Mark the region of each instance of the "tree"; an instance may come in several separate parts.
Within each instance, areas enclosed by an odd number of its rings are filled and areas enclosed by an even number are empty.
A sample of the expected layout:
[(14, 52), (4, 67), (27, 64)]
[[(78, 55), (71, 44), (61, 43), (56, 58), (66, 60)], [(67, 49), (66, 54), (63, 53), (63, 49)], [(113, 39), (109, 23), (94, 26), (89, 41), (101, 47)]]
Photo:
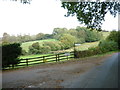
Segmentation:
[(38, 33), (36, 36), (36, 40), (42, 40), (44, 36), (44, 34), (42, 33)]
[(6, 33), (3, 33), (2, 41), (3, 45), (5, 42), (5, 44), (10, 43), (9, 39), (10, 35), (9, 34), (5, 32)]
[(119, 33), (116, 31), (112, 31), (108, 37), (107, 36), (106, 40), (118, 42), (118, 40), (120, 37), (118, 37)]
[(109, 13), (115, 17), (118, 14), (116, 13), (120, 13), (120, 5), (119, 1), (117, 2), (78, 2), (81, 0), (76, 0), (76, 2), (69, 2), (69, 0), (60, 0), (65, 2), (62, 2), (62, 6), (63, 8), (68, 10), (67, 13), (67, 15), (64, 15), (67, 17), (72, 15), (72, 16), (76, 15), (77, 18), (80, 23), (83, 24), (83, 23), (89, 28), (94, 29), (101, 30), (102, 21), (105, 21), (105, 18), (104, 20), (106, 13), (111, 12)]
[(41, 46), (40, 49), (40, 53), (43, 54), (49, 53), (51, 50), (52, 49), (48, 46)]
[(75, 42), (77, 42), (76, 38), (73, 36), (69, 34), (65, 34), (61, 36), (60, 40), (63, 44), (64, 45), (64, 49), (67, 49), (73, 46)]
[[(22, 54), (22, 48), (21, 48), (19, 43), (16, 43), (12, 44), (6, 44), (2, 45), (2, 66), (3, 68), (8, 67), (11, 65), (13, 65), (13, 66), (19, 63), (20, 61), (18, 57)], [(1, 45), (0, 47), (1, 49)]]
[(11, 43), (19, 42), (17, 40), (17, 37), (13, 35), (9, 37), (10, 44)]
[(120, 50), (120, 31), (112, 31), (108, 37), (105, 39), (108, 41), (113, 41), (117, 43)]
[(39, 50), (40, 47), (39, 42), (36, 42), (32, 44), (32, 47), (38, 50)]
[(77, 36), (78, 33), (76, 29), (69, 29), (68, 33), (73, 36)]
[(43, 40), (44, 39), (49, 39), (53, 37), (52, 34), (44, 34)]
[(53, 32), (52, 33), (52, 34), (55, 39), (59, 39), (63, 33), (64, 34), (68, 32), (69, 31), (65, 28), (54, 28)]

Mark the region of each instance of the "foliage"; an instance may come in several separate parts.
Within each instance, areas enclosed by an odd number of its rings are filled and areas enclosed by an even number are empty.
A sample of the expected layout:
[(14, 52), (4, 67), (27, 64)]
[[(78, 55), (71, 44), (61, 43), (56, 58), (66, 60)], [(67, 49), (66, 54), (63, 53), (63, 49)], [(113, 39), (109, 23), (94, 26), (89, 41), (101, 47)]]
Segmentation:
[(65, 28), (54, 28), (53, 32), (52, 33), (52, 34), (55, 39), (59, 40), (59, 39), (62, 35), (67, 33), (69, 31)]
[(116, 31), (112, 31), (108, 37), (107, 36), (106, 40), (118, 42), (118, 34), (120, 34)]
[(33, 43), (32, 46), (34, 49), (38, 49), (39, 51), (40, 45), (39, 47), (39, 42), (35, 42), (37, 43)]
[(50, 52), (51, 50), (52, 49), (48, 46), (41, 46), (40, 49), (40, 53), (42, 54), (46, 54)]
[(29, 48), (29, 46), (30, 46), (34, 43), (39, 42), (40, 45), (44, 43), (45, 42), (53, 41), (56, 42), (58, 41), (54, 39), (45, 39), (43, 40), (39, 40), (26, 42), (22, 43), (21, 47), (28, 52)]
[(40, 40), (44, 39), (44, 34), (42, 33), (38, 33), (36, 36), (36, 40)]
[(95, 55), (102, 54), (103, 53), (99, 47), (94, 47), (90, 48), (88, 50), (80, 51), (75, 51), (75, 58), (80, 58), (87, 57)]
[(50, 47), (51, 49), (51, 51), (55, 51), (60, 50), (62, 49), (61, 42), (57, 41), (59, 42), (50, 41), (48, 42), (44, 42), (44, 46), (46, 46), (46, 45)]
[(68, 2), (70, 1), (66, 2), (64, 2), (66, 1), (62, 2), (62, 6), (63, 8), (68, 10), (67, 13), (66, 17), (67, 15), (67, 17), (71, 15), (74, 16), (75, 14), (77, 18), (80, 22), (81, 23), (83, 24), (84, 23), (87, 27), (92, 29), (94, 28), (98, 30), (101, 30), (102, 21), (105, 21), (105, 18), (104, 20), (106, 13), (111, 12), (109, 13), (115, 17), (116, 16), (119, 11), (120, 13), (120, 6), (119, 2), (80, 2), (77, 0), (77, 2)]
[(64, 49), (69, 49), (67, 48), (73, 47), (74, 43), (76, 43), (76, 38), (73, 36), (69, 34), (64, 34), (64, 35), (60, 37), (60, 41), (63, 43), (64, 47)]
[(77, 26), (76, 29), (70, 29), (68, 30), (64, 28), (55, 28), (52, 34), (54, 38), (55, 39), (59, 40), (64, 37), (65, 33), (66, 34), (68, 35), (68, 33), (70, 37), (70, 35), (74, 37), (75, 37), (77, 41), (74, 42), (79, 43), (92, 42), (100, 40), (102, 36), (101, 32), (96, 32), (98, 31), (94, 30), (93, 31), (88, 29), (84, 27), (81, 27)]
[(27, 55), (27, 54), (26, 50), (23, 50), (22, 48), (22, 54), (20, 55)]
[(2, 39), (2, 43), (22, 43), (31, 41), (40, 40), (47, 39), (51, 39), (52, 38), (52, 34), (47, 34), (39, 33), (35, 35), (25, 35), (27, 34), (23, 35), (19, 35), (15, 36), (13, 35), (9, 35), (9, 34), (5, 32), (3, 35)]
[(39, 54), (40, 53), (39, 50), (38, 50), (31, 46), (29, 46), (29, 50), (28, 53), (31, 54)]
[(28, 50), (29, 54), (43, 54), (47, 53), (51, 51), (51, 48), (48, 46), (44, 46), (39, 44), (39, 42), (35, 42), (37, 43), (33, 43), (30, 47), (29, 45), (29, 52)]
[(94, 30), (95, 31), (91, 31), (87, 29), (86, 31), (85, 29), (86, 34), (85, 41), (88, 42), (92, 42), (97, 41), (101, 39), (102, 35)]
[(117, 42), (113, 41), (109, 41), (106, 40), (102, 41), (99, 43), (99, 46), (102, 52), (105, 53), (106, 52), (118, 50), (118, 46)]
[(120, 46), (119, 42), (120, 44), (120, 36), (119, 38), (120, 34), (120, 31), (112, 31), (108, 37), (104, 40), (100, 41), (99, 45), (98, 46), (93, 48), (89, 48), (88, 50), (80, 51), (75, 51), (75, 54), (76, 58), (85, 57), (99, 54), (106, 53), (112, 51), (118, 51), (119, 48), (120, 50), (119, 44)]
[(120, 31), (112, 31), (108, 37), (107, 36), (106, 40), (111, 41), (113, 41), (117, 43), (120, 50)]
[(2, 66), (3, 68), (8, 67), (11, 65), (15, 65), (19, 63), (20, 61), (18, 57), (20, 56), (22, 52), (22, 48), (21, 48), (19, 43), (16, 43), (12, 44), (6, 44), (2, 45)]

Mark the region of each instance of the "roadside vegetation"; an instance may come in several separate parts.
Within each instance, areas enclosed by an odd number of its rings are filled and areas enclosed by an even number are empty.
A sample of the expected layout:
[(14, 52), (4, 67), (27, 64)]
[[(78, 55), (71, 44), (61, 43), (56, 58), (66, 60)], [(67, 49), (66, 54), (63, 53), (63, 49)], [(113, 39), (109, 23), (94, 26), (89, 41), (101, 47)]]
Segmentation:
[[(21, 48), (19, 52), (20, 52), (14, 59), (12, 63), (10, 63), (10, 60), (12, 59), (4, 59), (5, 62), (8, 62), (6, 63), (4, 63), (4, 67), (8, 67), (12, 65), (13, 66), (17, 64), (19, 64), (21, 58), (22, 59), (31, 58), (44, 56), (56, 54), (61, 53), (72, 52), (75, 48), (76, 52), (82, 51), (81, 52), (81, 53), (86, 52), (86, 55), (89, 55), (91, 52), (91, 50), (94, 51), (94, 50), (99, 52), (98, 49), (98, 47), (108, 44), (110, 48), (111, 43), (114, 43), (112, 46), (116, 46), (116, 44), (112, 41), (109, 43), (105, 43), (107, 41), (103, 41), (109, 38), (106, 37), (109, 35), (109, 32), (99, 32), (95, 30), (91, 30), (84, 27), (76, 27), (76, 29), (69, 29), (69, 30), (65, 28), (56, 28), (54, 29), (52, 34), (44, 34), (40, 33), (36, 35), (34, 35), (34, 39), (33, 41), (33, 36), (26, 35), (20, 37), (20, 36), (13, 37), (6, 33), (4, 33), (2, 40), (2, 46), (7, 46), (12, 45), (11, 46), (15, 44), (19, 43), (18, 48)], [(74, 47), (75, 44), (79, 44), (81, 45), (77, 46)], [(11, 55), (15, 56), (15, 53), (14, 53)], [(4, 54), (4, 56), (6, 56), (8, 55)], [(15, 47), (16, 48), (13, 47), (14, 48), (13, 50), (17, 48)], [(10, 52), (8, 56), (10, 55), (12, 54), (10, 54)], [(18, 40), (18, 41), (15, 40), (19, 39)], [(77, 55), (78, 55), (78, 53), (76, 54)], [(27, 37), (29, 36), (29, 38)], [(104, 42), (105, 44), (103, 44)], [(5, 52), (5, 50), (3, 51)], [(90, 52), (88, 52), (89, 50)], [(81, 55), (80, 57), (82, 57)]]
[(120, 31), (112, 31), (108, 37), (106, 37), (106, 39), (100, 41), (100, 42), (97, 47), (92, 48), (94, 47), (88, 49), (88, 50), (81, 51), (75, 50), (75, 53), (76, 57), (75, 55), (76, 58), (85, 57), (96, 55), (105, 53), (113, 51), (119, 51), (120, 49)]

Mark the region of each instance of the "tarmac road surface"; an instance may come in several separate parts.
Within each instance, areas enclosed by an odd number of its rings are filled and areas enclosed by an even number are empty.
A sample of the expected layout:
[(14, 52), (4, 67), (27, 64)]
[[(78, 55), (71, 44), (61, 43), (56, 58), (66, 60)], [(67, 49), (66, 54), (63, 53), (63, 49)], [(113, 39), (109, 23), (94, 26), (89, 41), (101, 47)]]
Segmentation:
[(117, 53), (115, 54), (111, 57), (106, 60), (103, 64), (95, 67), (91, 70), (90, 71), (85, 73), (81, 75), (80, 76), (80, 77), (75, 79), (71, 81), (67, 81), (62, 83), (61, 85), (65, 87), (66, 88), (118, 88), (118, 67), (120, 67), (120, 62), (117, 61), (120, 59), (120, 52), (119, 54)]

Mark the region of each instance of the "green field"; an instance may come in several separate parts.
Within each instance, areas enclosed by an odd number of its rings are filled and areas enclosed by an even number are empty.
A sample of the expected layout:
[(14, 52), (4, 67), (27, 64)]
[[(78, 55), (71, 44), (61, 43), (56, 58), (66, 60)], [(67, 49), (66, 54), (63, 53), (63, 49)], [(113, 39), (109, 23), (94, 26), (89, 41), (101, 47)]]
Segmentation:
[(22, 43), (21, 48), (22, 46), (22, 49), (27, 51), (28, 53), (29, 47), (29, 46), (36, 42), (43, 43), (41, 42), (52, 41), (58, 41), (54, 39), (46, 39), (44, 40), (39, 40), (33, 41)]
[(79, 45), (81, 46), (76, 47), (77, 50), (82, 51), (87, 50), (89, 48), (98, 46), (99, 42), (99, 41), (96, 42), (86, 43)]

